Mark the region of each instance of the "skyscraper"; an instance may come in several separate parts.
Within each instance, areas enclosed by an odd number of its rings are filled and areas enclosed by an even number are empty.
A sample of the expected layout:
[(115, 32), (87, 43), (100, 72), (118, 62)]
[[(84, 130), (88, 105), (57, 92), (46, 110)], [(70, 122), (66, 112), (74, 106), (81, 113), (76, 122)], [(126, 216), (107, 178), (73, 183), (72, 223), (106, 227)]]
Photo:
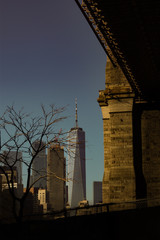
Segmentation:
[(49, 208), (52, 210), (57, 211), (61, 210), (65, 208), (65, 190), (66, 192), (65, 176), (66, 172), (65, 169), (66, 163), (65, 165), (64, 151), (63, 147), (62, 147), (58, 144), (53, 144), (48, 148), (47, 161), (47, 186), (48, 196)]
[(22, 184), (22, 163), (23, 161), (22, 156), (22, 152), (18, 152), (18, 153), (15, 151), (10, 151), (9, 153), (6, 151), (5, 151), (2, 153), (7, 155), (7, 160), (8, 164), (12, 165), (13, 163), (15, 168), (16, 166), (18, 176), (17, 177), (17, 182), (18, 184)]
[[(33, 184), (35, 181), (34, 187), (40, 188), (44, 188), (48, 187), (45, 185), (47, 185), (46, 181), (46, 177), (45, 177), (47, 173), (46, 171), (47, 167), (47, 161), (46, 152), (45, 148), (40, 152), (39, 152), (37, 156), (35, 158), (32, 165), (32, 180)], [(38, 149), (40, 143), (39, 141), (35, 141), (33, 144), (33, 146), (35, 150)], [(42, 178), (38, 181), (36, 183), (36, 181), (40, 176), (44, 176), (44, 178)], [(42, 142), (41, 144), (45, 145), (46, 144)]]
[(102, 203), (102, 182), (100, 181), (94, 181), (93, 184), (93, 203), (94, 205), (100, 203)]
[(71, 208), (76, 207), (78, 206), (80, 201), (82, 201), (87, 198), (86, 197), (86, 177), (85, 156), (85, 133), (82, 128), (78, 127), (77, 106), (77, 101), (76, 104), (76, 110), (75, 123), (75, 127), (70, 130), (69, 134), (68, 159), (68, 177), (69, 181), (68, 188), (68, 201)]

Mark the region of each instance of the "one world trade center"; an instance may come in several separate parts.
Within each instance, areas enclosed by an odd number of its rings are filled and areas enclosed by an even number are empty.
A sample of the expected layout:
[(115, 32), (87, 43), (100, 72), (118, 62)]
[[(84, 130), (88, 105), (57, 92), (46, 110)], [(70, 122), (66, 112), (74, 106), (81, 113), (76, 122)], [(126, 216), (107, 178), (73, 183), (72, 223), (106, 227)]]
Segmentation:
[(69, 181), (68, 188), (68, 201), (71, 208), (77, 207), (78, 206), (80, 201), (82, 201), (86, 199), (86, 174), (85, 153), (85, 133), (82, 128), (78, 127), (77, 106), (77, 100), (76, 103), (76, 108), (75, 123), (75, 127), (71, 128), (68, 139), (69, 140), (68, 149), (68, 177)]

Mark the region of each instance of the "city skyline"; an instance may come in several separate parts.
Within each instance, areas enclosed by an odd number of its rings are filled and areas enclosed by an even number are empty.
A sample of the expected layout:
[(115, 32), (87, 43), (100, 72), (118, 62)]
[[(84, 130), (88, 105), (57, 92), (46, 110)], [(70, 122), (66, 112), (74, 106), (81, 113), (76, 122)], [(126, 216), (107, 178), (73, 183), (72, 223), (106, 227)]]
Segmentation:
[[(86, 194), (86, 168), (85, 145), (85, 133), (81, 127), (80, 128), (78, 122), (77, 99), (76, 100), (76, 104), (75, 125), (68, 132), (69, 136), (63, 141), (63, 137), (61, 138), (61, 128), (59, 133), (54, 136), (55, 141), (54, 145), (58, 144), (58, 146), (63, 148), (63, 152), (66, 153), (65, 163), (67, 158), (68, 165), (67, 163), (68, 170), (69, 171), (65, 170), (66, 174), (65, 176), (61, 177), (57, 171), (56, 177), (61, 179), (62, 183), (66, 178), (65, 182), (69, 185), (69, 200), (71, 208), (77, 207), (80, 202), (87, 199)], [(50, 171), (48, 167), (48, 157), (50, 154), (49, 150), (53, 147), (49, 144), (49, 145), (42, 141), (41, 144), (42, 149), (34, 159), (31, 169), (30, 182), (30, 186), (34, 187), (32, 188), (47, 189), (47, 185), (46, 178), (50, 177)], [(28, 158), (29, 162), (29, 155), (26, 155), (26, 151), (22, 148), (17, 148), (17, 150), (15, 145), (14, 151), (7, 150), (2, 152), (8, 156), (9, 156), (8, 163), (16, 162), (15, 167), (17, 167), (18, 177), (18, 183), (23, 184), (24, 190), (27, 183), (27, 179), (23, 178), (22, 175), (27, 174), (26, 170), (22, 170), (22, 166), (25, 166), (25, 158)], [(40, 140), (38, 139), (32, 142), (32, 154), (34, 155), (39, 147)], [(93, 199), (90, 198), (90, 204), (92, 204)], [(74, 194), (70, 192), (72, 192), (72, 188), (74, 188)], [(56, 173), (57, 168), (55, 172), (52, 168), (52, 172)], [(71, 202), (71, 198), (76, 199)], [(66, 144), (65, 141), (69, 142), (69, 144)], [(70, 197), (71, 194), (75, 197)], [(17, 153), (18, 155), (18, 161), (17, 158)], [(24, 161), (22, 160), (24, 156)], [(3, 143), (3, 137), (2, 140)]]
[(15, 104), (18, 109), (24, 106), (25, 111), (30, 112), (40, 112), (40, 104), (48, 105), (54, 103), (59, 107), (68, 105), (65, 115), (69, 117), (59, 125), (59, 129), (62, 128), (67, 131), (73, 126), (74, 120), (74, 100), (77, 96), (79, 107), (79, 121), (81, 125), (86, 133), (86, 168), (87, 174), (86, 178), (87, 188), (87, 199), (92, 201), (93, 191), (92, 187), (93, 181), (102, 180), (103, 176), (103, 125), (101, 111), (97, 103), (98, 93), (99, 89), (104, 89), (105, 83), (105, 75), (106, 55), (79, 9), (74, 1), (67, 2), (63, 0), (58, 0), (52, 1), (48, 0), (44, 2), (40, 0), (38, 6), (36, 1), (31, 1), (23, 2), (19, 0), (6, 2), (1, 0), (0, 3), (1, 18), (0, 25), (0, 75), (1, 81), (0, 102), (1, 100), (0, 114), (2, 114), (7, 105)]

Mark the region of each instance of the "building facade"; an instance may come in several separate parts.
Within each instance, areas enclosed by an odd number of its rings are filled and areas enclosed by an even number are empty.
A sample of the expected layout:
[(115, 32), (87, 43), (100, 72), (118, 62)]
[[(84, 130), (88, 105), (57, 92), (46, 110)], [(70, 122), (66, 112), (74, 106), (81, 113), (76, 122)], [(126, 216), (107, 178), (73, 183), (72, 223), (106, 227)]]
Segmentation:
[(69, 181), (68, 188), (68, 201), (71, 208), (77, 207), (78, 206), (80, 201), (82, 201), (86, 199), (86, 173), (85, 152), (85, 133), (82, 128), (78, 128), (77, 113), (77, 104), (76, 106), (76, 126), (75, 128), (71, 128), (68, 139), (69, 140), (68, 151), (68, 177)]
[[(33, 187), (29, 190), (29, 192), (24, 203), (24, 216), (27, 217), (27, 215), (38, 214), (44, 213), (43, 209), (43, 205), (39, 203), (41, 202), (40, 201), (38, 197), (39, 188)], [(24, 194), (26, 192), (26, 188), (24, 188), (23, 190)]]
[(10, 165), (14, 164), (14, 168), (15, 166), (17, 170), (17, 182), (18, 184), (22, 184), (22, 164), (23, 160), (22, 156), (22, 152), (18, 152), (18, 153), (15, 151), (10, 151), (9, 153), (6, 151), (3, 152), (4, 156), (6, 153), (7, 157), (7, 161), (9, 165)]
[(66, 180), (66, 163), (64, 155), (64, 149), (58, 144), (54, 144), (48, 148), (47, 161), (47, 183), (48, 201), (50, 210), (57, 211), (63, 210), (65, 207), (65, 202)]
[(100, 181), (94, 181), (93, 184), (93, 203), (94, 205), (100, 203), (102, 203), (102, 182)]
[[(35, 182), (34, 187), (37, 188), (42, 188), (46, 189), (47, 185), (46, 177), (47, 173), (47, 161), (46, 150), (45, 148), (40, 152), (39, 152), (37, 156), (35, 158), (32, 165), (32, 169), (31, 184)], [(33, 153), (39, 146), (39, 141), (35, 141), (33, 144)], [(40, 177), (44, 177), (39, 180), (38, 181), (36, 180)], [(42, 142), (41, 144), (45, 146), (45, 143)]]
[(45, 189), (38, 189), (38, 197), (39, 203), (43, 208), (43, 213), (46, 213), (47, 211), (47, 190)]

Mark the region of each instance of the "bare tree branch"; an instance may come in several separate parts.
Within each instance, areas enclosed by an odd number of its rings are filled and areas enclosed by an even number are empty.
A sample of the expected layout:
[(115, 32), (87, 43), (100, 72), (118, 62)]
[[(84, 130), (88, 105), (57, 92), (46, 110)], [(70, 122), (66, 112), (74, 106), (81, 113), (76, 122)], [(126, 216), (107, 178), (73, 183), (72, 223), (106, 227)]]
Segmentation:
[[(9, 191), (12, 197), (14, 203), (14, 207), (16, 206), (15, 202), (18, 201), (20, 204), (19, 216), (16, 217), (21, 220), (23, 213), (24, 202), (30, 190), (36, 182), (45, 177), (46, 176), (39, 176), (34, 183), (30, 184), (31, 169), (34, 171), (33, 167), (33, 163), (40, 152), (47, 148), (54, 143), (62, 144), (62, 145), (66, 146), (66, 133), (61, 133), (57, 143), (56, 136), (58, 132), (56, 129), (56, 124), (67, 118), (61, 115), (65, 112), (65, 107), (60, 108), (56, 108), (55, 105), (50, 105), (48, 109), (43, 105), (41, 105), (41, 110), (42, 114), (39, 116), (34, 116), (31, 114), (25, 113), (23, 108), (17, 111), (13, 105), (7, 107), (5, 111), (0, 118), (0, 127), (3, 133), (3, 140), (1, 144), (0, 159), (0, 168), (1, 172), (5, 175), (8, 186)], [(27, 168), (27, 178), (26, 191), (21, 197), (17, 196), (15, 192), (14, 179), (14, 168), (20, 160)], [(11, 176), (9, 180), (8, 174), (4, 167), (5, 165), (10, 170)], [(40, 142), (37, 148), (35, 148), (33, 143), (37, 140)], [(10, 160), (11, 152), (15, 152), (14, 159)], [(55, 174), (55, 177), (64, 181), (66, 180), (61, 178)], [(19, 157), (19, 153), (23, 153), (23, 159)], [(15, 208), (13, 212), (16, 212)], [(45, 142), (45, 144), (41, 143)], [(26, 158), (30, 160), (26, 160)]]

